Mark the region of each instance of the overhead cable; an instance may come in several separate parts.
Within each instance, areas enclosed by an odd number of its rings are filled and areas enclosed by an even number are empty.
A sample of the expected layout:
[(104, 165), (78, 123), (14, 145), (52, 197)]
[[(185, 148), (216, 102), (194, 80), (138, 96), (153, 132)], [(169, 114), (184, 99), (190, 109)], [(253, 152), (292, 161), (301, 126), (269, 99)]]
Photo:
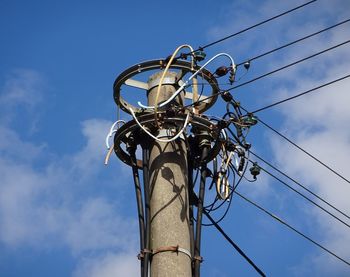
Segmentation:
[[(311, 203), (326, 213), (335, 219), (349, 228), (350, 228), (350, 225), (332, 213), (323, 207), (321, 206), (311, 199), (294, 188), (281, 179), (270, 172), (264, 168), (260, 166), (259, 166), (262, 171), (263, 171), (281, 183), (299, 195), (309, 202)], [(249, 160), (250, 162), (254, 163), (253, 161)]]
[(349, 179), (346, 178), (336, 171), (329, 166), (313, 155), (309, 152), (304, 149), (300, 146), (284, 135), (269, 125), (260, 118), (258, 118), (256, 119), (266, 127), (290, 143), (304, 153), (319, 163), (326, 168), (339, 177), (348, 183), (350, 183)]
[[(348, 183), (350, 183), (350, 181), (332, 168), (313, 155), (309, 152), (304, 149), (300, 146), (284, 135), (262, 120), (261, 118), (257, 117), (255, 118), (266, 127), (284, 139), (297, 148), (305, 154), (307, 155), (319, 163), (333, 173)], [(247, 114), (252, 113), (240, 105), (240, 108), (246, 112)]]
[(329, 82), (316, 87), (306, 91), (293, 96), (287, 98), (276, 102), (268, 105), (264, 107), (258, 109), (254, 111), (251, 112), (253, 113), (257, 113), (275, 106), (286, 102), (299, 97), (315, 91), (319, 89), (335, 83), (343, 80), (350, 77), (350, 74), (347, 75)]
[[(257, 77), (240, 84), (227, 89), (226, 91), (230, 91), (256, 81), (263, 78), (290, 67), (307, 60), (332, 50), (336, 48), (344, 45), (350, 42), (350, 40), (348, 40), (341, 43), (321, 51), (309, 56), (302, 59), (296, 61), (274, 70), (266, 73)], [(184, 106), (184, 108), (190, 107), (191, 106), (196, 105), (211, 98), (215, 97), (220, 94), (221, 94), (221, 91), (219, 92), (211, 95), (207, 97), (202, 98), (195, 102)], [(343, 79), (348, 77), (346, 75)]]
[[(348, 40), (331, 47), (311, 55), (296, 61), (292, 63), (286, 65), (274, 70), (247, 81), (240, 84), (227, 89), (229, 91), (246, 85), (268, 76), (285, 69), (305, 61), (310, 59), (327, 52), (344, 45), (350, 42), (350, 40)], [(206, 100), (204, 99), (200, 100), (202, 101)]]
[[(260, 118), (257, 117), (257, 120), (265, 126), (290, 143), (304, 153), (316, 161), (329, 170), (340, 178), (347, 182), (348, 183), (350, 183), (349, 179), (348, 179), (339, 173), (328, 165), (323, 162), (312, 154), (304, 149), (300, 146), (272, 127), (265, 122)], [(239, 107), (246, 112), (248, 113), (252, 113), (248, 111), (248, 110), (241, 106)], [(208, 97), (202, 100), (202, 101), (209, 98), (213, 97), (214, 96), (210, 96)], [(185, 106), (185, 108), (189, 106), (190, 106), (194, 105), (192, 104)]]
[(315, 197), (321, 201), (325, 204), (332, 208), (347, 218), (350, 219), (350, 216), (349, 216), (345, 213), (337, 208), (333, 205), (306, 187), (299, 182), (282, 171), (275, 166), (270, 163), (263, 158), (252, 151), (250, 149), (250, 153), (263, 162), (272, 168), (285, 177), (296, 184)]
[(266, 23), (271, 21), (288, 14), (299, 9), (304, 7), (312, 3), (318, 1), (316, 0), (311, 0), (313, 1), (309, 1), (303, 4), (291, 9), (272, 17), (255, 24), (240, 31), (234, 33), (225, 37), (208, 44), (201, 47), (200, 46), (198, 50), (202, 50), (209, 47), (219, 43), (233, 37), (243, 33), (247, 31), (262, 25)]
[(304, 234), (289, 224), (285, 221), (275, 215), (246, 197), (241, 194), (237, 191), (233, 192), (241, 197), (244, 200), (257, 208), (273, 218), (293, 231), (312, 243), (328, 253), (339, 260), (346, 264), (350, 266), (350, 262), (347, 261), (336, 254), (330, 250), (314, 240)]
[(300, 42), (312, 37), (320, 34), (327, 31), (346, 23), (350, 22), (350, 19), (347, 19), (328, 27), (313, 33), (298, 39), (283, 45), (273, 49), (266, 52), (253, 57), (246, 60), (246, 61), (238, 63), (236, 66), (239, 66), (244, 64), (244, 63), (253, 61), (280, 50), (292, 45)]
[(204, 208), (203, 211), (203, 212), (206, 216), (212, 223), (216, 228), (224, 237), (238, 252), (261, 276), (266, 276), (264, 272), (256, 265), (255, 264), (239, 247), (238, 245), (233, 242), (233, 241), (224, 231), (215, 221)]

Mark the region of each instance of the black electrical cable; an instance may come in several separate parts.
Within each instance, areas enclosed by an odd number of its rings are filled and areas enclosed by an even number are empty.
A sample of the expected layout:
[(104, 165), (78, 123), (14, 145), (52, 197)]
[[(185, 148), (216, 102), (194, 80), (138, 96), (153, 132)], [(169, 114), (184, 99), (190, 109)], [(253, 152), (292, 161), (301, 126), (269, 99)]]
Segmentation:
[(279, 173), (293, 182), (302, 188), (315, 197), (324, 203), (338, 212), (349, 219), (350, 219), (350, 216), (345, 213), (337, 208), (333, 205), (315, 193), (300, 183), (293, 178), (289, 176), (285, 173), (269, 162), (262, 158), (262, 157), (251, 151), (250, 152), (250, 153), (263, 162), (275, 170)]
[[(290, 67), (307, 60), (324, 53), (332, 50), (336, 48), (344, 45), (350, 42), (350, 40), (341, 43), (321, 51), (309, 56), (291, 63), (279, 68), (264, 74), (252, 79), (233, 87), (226, 89), (226, 91), (229, 91), (243, 86), (263, 78)], [(223, 92), (221, 91), (218, 92), (213, 94), (209, 96), (203, 98), (197, 101), (190, 104), (184, 106), (183, 108), (187, 108), (193, 106), (193, 105), (197, 105), (202, 102), (214, 97), (215, 97)], [(346, 75), (343, 79), (347, 77)]]
[[(328, 48), (316, 53), (301, 59), (294, 62), (281, 67), (264, 74), (252, 79), (235, 86), (232, 87), (226, 90), (228, 91), (241, 87), (261, 79), (268, 76), (285, 69), (305, 61), (310, 59), (339, 47), (344, 45), (350, 42), (350, 40), (348, 40), (343, 42), (329, 48)], [(201, 99), (201, 101), (204, 101), (204, 99)], [(209, 96), (212, 97), (212, 96), (213, 95)]]
[[(304, 153), (319, 163), (333, 173), (348, 183), (350, 183), (350, 181), (339, 173), (323, 162), (319, 159), (317, 158), (309, 152), (304, 149), (287, 137), (262, 120), (261, 118), (256, 117), (256, 119), (266, 127), (277, 134)], [(248, 114), (252, 114), (252, 113), (240, 105), (240, 108), (246, 112)]]
[(305, 154), (307, 155), (316, 161), (329, 170), (340, 178), (347, 182), (348, 183), (350, 183), (350, 181), (339, 173), (337, 172), (329, 166), (327, 165), (319, 159), (317, 158), (309, 152), (302, 148), (297, 144), (281, 133), (275, 129), (259, 118), (256, 119), (266, 127), (277, 134), (297, 148)]
[[(227, 203), (229, 203), (226, 208), (225, 212), (224, 213), (220, 218), (215, 221), (217, 224), (221, 222), (226, 216), (227, 215), (231, 205), (232, 201), (231, 202), (232, 198), (232, 194), (233, 196), (232, 190), (229, 197), (230, 201)], [(207, 226), (205, 227), (213, 226), (213, 224), (203, 223), (202, 222), (202, 226)], [(206, 211), (207, 212), (209, 213), (212, 212), (205, 209)]]
[[(260, 169), (278, 181), (296, 193), (323, 211), (335, 219), (349, 228), (350, 228), (350, 225), (332, 213), (323, 207), (321, 206), (311, 199), (294, 188), (281, 179), (270, 172), (264, 168), (259, 165)], [(254, 163), (254, 161), (248, 160), (252, 163)]]
[[(195, 243), (194, 236), (194, 222), (193, 217), (194, 219), (194, 212), (193, 214), (194, 209), (193, 204), (194, 206), (195, 198), (195, 194), (193, 190), (193, 189), (195, 185), (195, 181), (193, 181), (193, 162), (191, 157), (192, 155), (191, 150), (187, 151), (188, 171), (188, 182), (189, 202), (189, 221), (190, 241), (190, 248), (191, 256), (194, 257), (194, 241)], [(189, 150), (190, 148), (187, 136), (185, 140), (186, 142), (186, 146), (187, 146)]]
[(211, 190), (214, 184), (216, 185), (217, 169), (217, 159), (215, 156), (212, 161), (213, 165), (213, 172), (212, 181), (210, 185), (209, 186), (209, 190)]
[(348, 19), (328, 27), (321, 30), (308, 35), (293, 41), (278, 47), (261, 54), (258, 55), (246, 60), (246, 61), (236, 64), (237, 67), (242, 65), (246, 63), (246, 62), (250, 62), (254, 60), (256, 60), (270, 54), (285, 48), (302, 41), (317, 35), (322, 33), (339, 26), (346, 23), (350, 21), (350, 19)]
[(207, 171), (207, 165), (204, 160), (206, 160), (208, 155), (209, 149), (208, 145), (204, 145), (202, 149), (201, 160), (201, 165), (200, 186), (198, 195), (197, 214), (197, 220), (196, 231), (195, 244), (194, 251), (195, 255), (194, 268), (194, 277), (199, 277), (200, 275), (200, 262), (201, 264), (200, 256), (201, 234), (202, 214), (204, 210), (203, 208), (204, 200), (205, 187)]
[[(290, 42), (278, 47), (258, 55), (251, 58), (247, 59), (243, 62), (236, 63), (236, 67), (240, 66), (248, 62), (250, 62), (261, 58), (265, 56), (273, 53), (300, 42), (317, 35), (330, 30), (334, 28), (344, 24), (350, 22), (350, 19), (347, 19), (328, 27), (308, 35), (298, 39)], [(202, 83), (202, 86), (207, 85), (211, 85), (207, 83)], [(230, 83), (224, 83), (222, 84), (218, 84), (221, 85), (227, 85)], [(192, 83), (191, 85), (188, 86), (192, 86)]]
[[(231, 186), (229, 187), (230, 191), (227, 200), (222, 201), (217, 207), (213, 207), (209, 209), (210, 208), (205, 208), (205, 210), (209, 213), (210, 213), (218, 209), (228, 202), (228, 204), (225, 211), (220, 218), (215, 221), (217, 224), (221, 222), (226, 216), (227, 215), (229, 210), (232, 203), (232, 200), (234, 188), (234, 182), (236, 181), (233, 181), (233, 185), (231, 188)], [(211, 226), (214, 224), (210, 224), (202, 223), (203, 226)], [(213, 205), (218, 201), (218, 197), (217, 197), (214, 202)], [(234, 178), (235, 180), (235, 175), (233, 170), (233, 172)], [(242, 178), (241, 176), (241, 178), (240, 181)]]
[[(145, 249), (150, 249), (150, 200), (149, 179), (149, 150), (146, 145), (143, 145), (143, 155), (142, 153), (143, 159), (143, 176), (144, 190), (145, 212), (146, 223), (145, 224)], [(142, 276), (144, 277), (148, 277), (148, 271), (150, 256), (150, 254), (147, 250), (144, 254), (144, 266)]]
[[(136, 162), (136, 156), (135, 154), (136, 148), (129, 149), (129, 151), (132, 162), (132, 168), (135, 191), (137, 203), (138, 216), (139, 224), (140, 246), (140, 247), (141, 254), (144, 249), (145, 247), (145, 220), (143, 204), (142, 197), (140, 182), (140, 180), (138, 172), (138, 168)], [(146, 276), (148, 275), (144, 275), (144, 259), (140, 259), (141, 272), (142, 276)]]
[(309, 241), (320, 248), (333, 256), (346, 264), (350, 266), (350, 262), (349, 262), (345, 260), (328, 249), (315, 241), (301, 232), (297, 230), (297, 229), (293, 227), (285, 221), (268, 211), (251, 200), (247, 198), (238, 192), (236, 190), (235, 193), (236, 194), (239, 196), (244, 200), (257, 208), (273, 218), (290, 229)]
[(312, 3), (318, 1), (316, 0), (312, 0), (296, 7), (279, 14), (270, 18), (253, 25), (242, 30), (232, 34), (220, 39), (208, 44), (198, 48), (198, 49), (194, 51), (194, 52), (198, 50), (202, 50), (209, 47), (219, 43), (233, 37), (243, 33), (247, 31), (257, 27), (271, 21), (288, 14), (292, 12), (308, 5)]
[[(218, 206), (214, 207), (216, 203), (220, 200), (219, 197), (216, 196), (215, 200), (210, 204), (204, 207), (209, 213), (215, 211), (225, 204), (228, 201), (222, 201)], [(228, 199), (231, 199), (232, 193), (232, 189), (233, 191), (234, 186), (232, 186), (232, 188), (230, 187), (231, 190), (228, 196)], [(234, 172), (232, 172), (233, 174), (233, 185), (234, 185), (236, 177), (235, 176)], [(242, 176), (239, 181), (237, 182), (240, 182), (242, 178)], [(211, 226), (209, 225), (207, 225), (203, 224), (203, 225), (207, 226)]]
[(256, 265), (255, 264), (239, 247), (238, 245), (233, 242), (233, 241), (224, 231), (213, 219), (204, 209), (203, 212), (206, 216), (212, 223), (216, 228), (224, 237), (237, 251), (258, 273), (262, 276), (266, 276), (264, 272)]
[(197, 168), (194, 180), (192, 181), (193, 185), (195, 185), (197, 181), (199, 173), (200, 170), (198, 169)]
[[(229, 196), (230, 201), (228, 206), (222, 217), (217, 220), (216, 222), (218, 223), (222, 221), (224, 219), (228, 212), (230, 206), (232, 202), (233, 191), (237, 188), (241, 181), (242, 181), (249, 164), (250, 163), (246, 162), (242, 173), (240, 175), (237, 171), (232, 164), (229, 164), (229, 169), (231, 169), (234, 177), (235, 179), (235, 173), (240, 176), (239, 180), (238, 180), (235, 185), (235, 180), (233, 183)], [(215, 203), (220, 199), (217, 197), (215, 199), (211, 204), (204, 207), (208, 213), (212, 212), (218, 209), (223, 206), (226, 202), (227, 201), (224, 201), (218, 205), (219, 206), (214, 207)], [(210, 224), (202, 223), (203, 226), (211, 226), (214, 224)], [(249, 160), (249, 157), (250, 151), (248, 151), (248, 156), (247, 160)], [(231, 129), (230, 132), (232, 132)]]
[[(214, 207), (215, 204), (219, 199), (217, 196), (213, 203), (213, 204), (203, 208), (206, 210), (209, 214), (210, 213), (218, 209), (228, 202), (228, 204), (225, 211), (221, 216), (220, 218), (216, 220), (216, 223), (218, 223), (222, 221), (226, 216), (227, 215), (229, 210), (232, 203), (233, 189), (233, 187), (229, 186), (230, 192), (226, 200), (222, 200), (222, 204), (221, 202), (217, 207)], [(212, 224), (202, 223), (202, 226), (212, 226)]]
[(306, 91), (293, 96), (287, 98), (276, 102), (263, 107), (251, 112), (252, 113), (254, 114), (270, 108), (283, 103), (307, 94), (317, 90), (319, 89), (335, 83), (343, 80), (350, 77), (350, 74), (347, 75), (329, 82), (316, 87)]

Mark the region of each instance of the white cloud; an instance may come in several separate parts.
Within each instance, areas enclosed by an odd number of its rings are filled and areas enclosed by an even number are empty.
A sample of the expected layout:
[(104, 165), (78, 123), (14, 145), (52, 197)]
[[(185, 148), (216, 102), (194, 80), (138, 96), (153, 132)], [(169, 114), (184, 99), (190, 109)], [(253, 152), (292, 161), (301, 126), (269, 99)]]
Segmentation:
[(39, 145), (35, 145), (29, 142), (21, 140), (17, 133), (13, 130), (5, 126), (0, 126), (0, 151), (1, 157), (11, 161), (21, 160), (23, 163), (27, 162), (31, 162), (36, 159), (42, 154), (43, 154), (46, 148), (44, 144)]
[(85, 251), (109, 249), (117, 247), (123, 249), (128, 249), (132, 247), (135, 240), (135, 233), (131, 230), (137, 230), (136, 224), (131, 220), (127, 220), (123, 218), (115, 211), (115, 207), (103, 199), (95, 199), (87, 200), (76, 214), (72, 214), (65, 232), (65, 239), (74, 252), (80, 253)]
[[(40, 110), (36, 109), (39, 104), (44, 102), (43, 101), (44, 96), (43, 91), (48, 88), (44, 77), (36, 71), (27, 69), (17, 69), (7, 76), (4, 86), (0, 90), (0, 125), (8, 125), (13, 122), (16, 118), (23, 123), (25, 123), (26, 131), (32, 133), (35, 131), (40, 112), (44, 110), (44, 106), (42, 106)], [(27, 115), (29, 115), (31, 120), (29, 122)], [(20, 115), (20, 118), (17, 116)]]
[[(350, 81), (345, 80), (321, 89), (299, 99), (293, 100), (274, 109), (283, 115), (284, 121), (282, 130), (284, 134), (305, 149), (349, 179), (347, 167), (347, 161), (350, 154), (350, 131), (346, 127), (350, 121), (350, 114), (348, 110)], [(275, 138), (271, 140), (273, 152), (280, 167), (292, 176), (297, 176), (297, 179), (340, 209), (344, 211), (350, 211), (350, 205), (347, 197), (350, 193), (350, 188), (348, 184), (292, 146), (288, 146), (286, 142)], [(319, 58), (300, 65), (277, 79), (282, 82), (283, 78), (290, 81), (297, 80), (297, 84), (292, 88), (286, 86), (282, 87), (282, 93), (272, 98), (282, 99), (288, 96), (304, 91), (348, 74), (348, 66), (350, 61), (346, 53), (350, 47), (346, 46)], [(316, 229), (322, 232), (320, 242), (346, 260), (350, 260), (350, 252), (348, 248), (343, 246), (350, 240), (350, 235), (347, 228), (327, 215), (317, 208), (312, 208), (312, 213), (305, 211), (307, 218), (316, 224)], [(323, 276), (336, 273), (340, 276), (348, 273), (348, 269), (333, 257), (321, 251), (315, 256), (310, 258), (313, 266), (308, 265), (308, 270)], [(344, 41), (345, 33), (338, 31), (326, 39), (318, 39), (319, 49), (324, 49), (326, 44), (335, 45), (331, 41)], [(298, 55), (304, 51), (297, 51)], [(312, 48), (317, 46), (312, 43)], [(311, 53), (316, 51), (311, 49)]]
[(37, 218), (37, 211), (33, 207), (39, 191), (45, 186), (42, 178), (25, 165), (11, 164), (7, 161), (2, 159), (0, 161), (0, 174), (2, 177), (0, 188), (0, 240), (11, 245), (17, 245), (26, 241), (26, 240), (30, 241), (40, 238), (39, 230), (40, 230), (39, 226), (32, 224), (34, 218)]
[[(277, 128), (288, 137), (349, 179), (348, 168), (348, 158), (350, 154), (350, 131), (348, 127), (350, 120), (349, 97), (350, 81), (346, 80), (329, 86), (274, 108), (274, 114), (282, 124)], [(349, 9), (349, 1), (338, 0), (336, 1), (318, 1), (303, 9), (265, 26), (263, 30), (249, 32), (249, 39), (244, 40), (242, 35), (238, 38), (226, 42), (225, 47), (240, 62), (247, 53), (253, 56), (346, 19)], [(350, 55), (348, 55), (350, 47), (346, 45), (273, 75), (269, 80), (257, 81), (259, 93), (263, 90), (270, 92), (261, 97), (256, 97), (258, 107), (296, 94), (349, 74)], [(350, 188), (348, 184), (292, 146), (274, 135), (270, 131), (266, 131), (270, 140), (273, 157), (278, 167), (301, 182), (345, 212), (350, 213), (350, 203), (348, 199)], [(261, 74), (342, 42), (348, 39), (348, 23), (324, 34), (254, 62), (249, 73), (258, 76), (261, 64)], [(310, 226), (311, 236), (318, 235), (319, 241), (345, 259), (350, 261), (350, 253), (349, 249), (350, 233), (348, 229), (315, 207), (303, 212), (304, 205), (300, 209), (307, 220), (303, 225)], [(237, 22), (244, 22), (239, 26), (248, 26), (270, 16), (287, 9), (285, 3), (268, 0), (254, 6), (254, 12), (258, 17), (247, 18), (247, 13), (252, 7), (244, 1), (236, 1), (228, 12), (230, 14), (220, 26), (214, 26), (210, 33), (213, 39), (234, 32)], [(307, 257), (308, 262), (295, 267), (295, 275), (306, 273), (319, 276), (345, 276), (349, 274), (348, 268), (325, 252), (316, 250), (313, 257)], [(257, 115), (264, 119), (267, 112)], [(276, 7), (276, 4), (284, 7)]]
[[(28, 244), (40, 248), (40, 243), (53, 237), (57, 238), (59, 242), (64, 243), (75, 253), (81, 253), (85, 251), (103, 249), (113, 247), (125, 248), (125, 238), (129, 236), (130, 241), (136, 238), (131, 230), (136, 230), (133, 220), (122, 218), (118, 211), (118, 204), (110, 202), (110, 200), (92, 195), (81, 198), (79, 189), (88, 189), (88, 185), (98, 181), (93, 178), (98, 170), (103, 169), (103, 153), (96, 153), (99, 149), (92, 147), (95, 134), (89, 133), (87, 146), (69, 159), (65, 158), (63, 163), (59, 161), (49, 162), (45, 169), (38, 169), (19, 155), (0, 157), (0, 173), (1, 177), (0, 192), (0, 239), (3, 243), (14, 246), (19, 246), (23, 244)], [(38, 156), (43, 156), (41, 148), (22, 143), (16, 134), (11, 132), (18, 144), (12, 145), (4, 145), (9, 149), (5, 150), (11, 153), (13, 149), (23, 152), (29, 147)], [(70, 166), (83, 156), (89, 159), (89, 164), (74, 170)], [(93, 128), (100, 130), (107, 124), (104, 120), (99, 126), (98, 120), (93, 120)], [(77, 181), (76, 176), (84, 174), (85, 178), (79, 179), (85, 187), (73, 185)], [(85, 122), (85, 128), (89, 128)], [(90, 157), (87, 156), (88, 149)]]
[(140, 268), (139, 262), (136, 257), (136, 251), (129, 253), (128, 252), (116, 254), (117, 253), (108, 253), (104, 256), (95, 258), (88, 258), (84, 259), (78, 269), (74, 272), (73, 277), (109, 277), (113, 276), (116, 277), (135, 276), (139, 276)]
[(33, 109), (37, 104), (41, 102), (42, 98), (42, 87), (44, 84), (44, 80), (41, 74), (33, 70), (23, 69), (17, 69), (10, 74), (7, 79), (3, 88), (3, 92), (0, 98), (0, 105), (5, 106), (5, 105), (12, 109), (15, 106), (23, 105), (29, 109)]
[[(105, 153), (104, 140), (106, 133), (109, 129), (111, 122), (99, 119), (92, 119), (82, 122), (82, 140), (87, 142), (81, 149), (70, 155), (61, 157), (50, 154), (50, 149), (45, 145), (38, 145), (33, 142), (23, 140), (18, 132), (7, 124), (15, 117), (19, 107), (26, 106), (29, 110), (39, 107), (43, 91), (39, 89), (42, 79), (40, 74), (30, 71), (21, 71), (19, 75), (12, 76), (6, 84), (0, 98), (0, 107), (7, 107), (6, 120), (0, 121), (0, 174), (1, 178), (0, 187), (0, 243), (10, 248), (19, 248), (23, 246), (29, 246), (39, 251), (64, 247), (68, 249), (78, 261), (91, 254), (104, 259), (94, 259), (91, 274), (97, 274), (98, 270), (97, 263), (102, 262), (106, 267), (104, 275), (90, 275), (94, 276), (108, 276), (108, 270), (116, 270), (111, 263), (112, 259), (117, 259), (117, 263), (126, 273), (130, 264), (134, 263), (128, 255), (128, 251), (134, 250), (138, 239), (136, 234), (137, 230), (136, 221), (124, 216), (121, 210), (118, 195), (111, 197), (100, 192), (93, 186), (99, 181), (97, 177), (102, 171), (109, 176), (111, 172), (107, 171), (103, 163)], [(123, 181), (126, 174), (122, 171), (116, 179)], [(132, 265), (129, 272), (134, 272)], [(87, 270), (87, 263), (83, 266)], [(106, 254), (112, 251), (113, 255)], [(113, 170), (113, 174), (119, 174)]]
[(80, 152), (69, 158), (72, 166), (72, 170), (79, 174), (83, 180), (92, 177), (90, 176), (102, 167), (96, 165), (103, 165), (103, 158), (106, 153), (106, 150), (104, 142), (105, 136), (111, 125), (111, 121), (96, 119), (90, 119), (82, 122), (82, 134), (87, 140), (86, 146)]

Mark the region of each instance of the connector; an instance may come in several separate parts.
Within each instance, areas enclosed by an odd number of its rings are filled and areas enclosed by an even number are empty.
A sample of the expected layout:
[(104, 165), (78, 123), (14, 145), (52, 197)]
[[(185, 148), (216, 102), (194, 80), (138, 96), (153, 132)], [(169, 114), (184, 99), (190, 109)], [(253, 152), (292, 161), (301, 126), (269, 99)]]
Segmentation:
[(228, 67), (224, 66), (220, 66), (220, 67), (216, 69), (215, 73), (217, 77), (221, 77), (226, 75), (229, 71), (230, 69)]
[(225, 102), (230, 102), (234, 99), (233, 98), (232, 94), (228, 91), (222, 91), (224, 92), (220, 92), (222, 93), (220, 94), (222, 98)]

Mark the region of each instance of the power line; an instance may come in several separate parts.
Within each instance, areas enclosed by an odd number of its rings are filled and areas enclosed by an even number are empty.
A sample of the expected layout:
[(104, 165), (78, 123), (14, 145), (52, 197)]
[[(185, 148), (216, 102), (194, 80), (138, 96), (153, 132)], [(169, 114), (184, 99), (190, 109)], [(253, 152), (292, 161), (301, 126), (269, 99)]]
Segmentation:
[[(347, 19), (342, 21), (328, 27), (320, 30), (316, 32), (310, 34), (298, 39), (290, 42), (278, 47), (258, 55), (251, 58), (245, 60), (245, 61), (237, 63), (236, 65), (237, 67), (243, 65), (244, 63), (253, 61), (275, 52), (283, 49), (290, 46), (305, 40), (309, 38), (313, 37), (322, 33), (330, 30), (346, 23), (350, 22), (350, 19)], [(223, 84), (226, 85), (230, 83), (228, 83)], [(200, 85), (204, 85), (204, 82), (203, 84)]]
[(246, 60), (245, 62), (241, 62), (236, 65), (237, 66), (243, 65), (244, 63), (249, 61), (250, 62), (254, 60), (258, 59), (275, 52), (292, 45), (307, 39), (322, 33), (339, 26), (346, 23), (350, 21), (350, 19), (348, 19), (328, 27), (321, 30), (308, 35), (293, 41), (276, 48), (268, 51)]
[(314, 240), (304, 234), (295, 228), (293, 227), (285, 221), (268, 211), (251, 200), (247, 198), (241, 194), (237, 191), (233, 192), (249, 203), (273, 218), (290, 229), (298, 234), (304, 238), (320, 248), (336, 258), (346, 264), (350, 266), (350, 262), (347, 261), (342, 258), (333, 252)]
[[(297, 144), (281, 133), (275, 129), (259, 118), (256, 119), (266, 127), (290, 143), (304, 153), (319, 163), (326, 168), (339, 177), (348, 183), (350, 183), (350, 181), (346, 178), (327, 165), (319, 159), (317, 158), (309, 152), (304, 149)], [(246, 112), (248, 111), (244, 109)]]
[(206, 45), (202, 47), (198, 47), (200, 48), (195, 51), (204, 49), (219, 43), (233, 37), (243, 33), (247, 31), (257, 27), (271, 21), (288, 14), (292, 12), (308, 5), (312, 3), (318, 1), (316, 0), (312, 0), (301, 5), (286, 11), (270, 18), (262, 21), (253, 25), (242, 30), (232, 34), (220, 39)]
[(238, 252), (259, 274), (264, 277), (266, 276), (262, 270), (256, 265), (255, 264), (239, 247), (238, 245), (233, 242), (233, 241), (224, 231), (218, 224), (209, 214), (204, 208), (203, 211), (203, 212), (206, 216), (212, 223), (216, 228), (225, 238)]
[[(277, 134), (304, 153), (310, 157), (329, 170), (340, 178), (347, 182), (348, 183), (350, 183), (350, 181), (339, 173), (333, 169), (328, 165), (323, 162), (312, 154), (304, 149), (281, 133), (269, 125), (260, 118), (257, 117), (257, 120), (265, 126)], [(195, 104), (196, 103), (203, 101), (212, 97), (215, 97), (212, 95), (208, 97), (204, 99), (203, 99), (191, 104), (184, 106), (186, 108)], [(247, 113), (251, 113), (246, 109), (240, 105), (240, 108), (244, 110)]]
[(293, 96), (276, 102), (268, 105), (264, 107), (258, 109), (252, 112), (253, 113), (261, 112), (262, 111), (280, 104), (307, 94), (314, 91), (327, 86), (343, 80), (350, 77), (350, 74), (347, 75), (342, 77), (319, 86), (306, 91)]
[[(332, 213), (318, 204), (314, 201), (291, 186), (284, 181), (273, 174), (264, 168), (260, 166), (259, 166), (261, 169), (263, 171), (281, 183), (299, 195), (323, 211), (349, 228), (350, 228), (350, 225)], [(254, 163), (254, 161), (248, 160), (252, 163)]]
[(256, 81), (263, 78), (268, 76), (285, 69), (300, 63), (317, 56), (327, 52), (344, 45), (350, 42), (350, 40), (348, 40), (341, 43), (321, 51), (314, 54), (306, 57), (302, 59), (296, 61), (269, 72), (252, 79), (240, 84), (227, 89), (229, 91), (243, 86)]
[[(297, 144), (295, 143), (284, 135), (279, 132), (275, 129), (259, 118), (257, 118), (258, 121), (284, 139), (290, 143), (304, 153), (319, 163), (323, 166), (342, 179), (348, 183), (350, 183), (350, 181), (346, 178), (316, 157), (309, 152), (304, 149)], [(197, 102), (184, 106), (184, 108), (186, 108), (193, 105), (197, 103), (205, 100), (215, 96), (216, 95), (221, 93), (216, 93), (218, 94), (212, 95), (202, 100), (198, 100)], [(246, 113), (252, 113), (245, 109), (244, 107), (240, 106)]]
[[(289, 64), (264, 74), (252, 79), (233, 87), (227, 89), (226, 91), (229, 91), (243, 86), (263, 78), (290, 67), (307, 60), (324, 53), (332, 50), (336, 48), (344, 45), (350, 42), (350, 40), (348, 40), (341, 43), (321, 51)], [(215, 97), (220, 94), (221, 94), (221, 90), (220, 92), (215, 93), (207, 97), (205, 97), (190, 104), (184, 106), (184, 108), (190, 107), (191, 106), (196, 105), (209, 99)]]
[(289, 176), (273, 165), (272, 164), (250, 150), (250, 153), (263, 162), (275, 170), (279, 173), (293, 182), (305, 190), (318, 199), (341, 214), (347, 218), (350, 219), (350, 216), (343, 212), (315, 193), (313, 192), (309, 189), (293, 178)]

